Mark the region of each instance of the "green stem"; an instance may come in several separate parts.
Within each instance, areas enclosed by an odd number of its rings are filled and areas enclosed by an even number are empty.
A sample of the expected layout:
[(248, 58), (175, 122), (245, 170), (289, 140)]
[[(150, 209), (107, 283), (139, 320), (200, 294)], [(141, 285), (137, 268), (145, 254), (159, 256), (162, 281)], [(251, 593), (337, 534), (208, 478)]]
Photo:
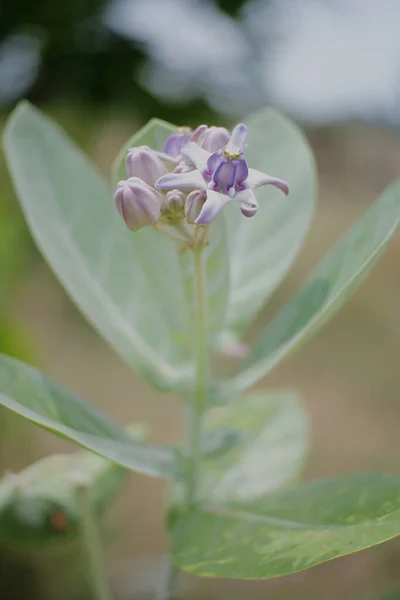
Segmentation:
[(195, 316), (194, 337), (194, 353), (196, 368), (196, 376), (194, 393), (189, 412), (189, 425), (188, 440), (190, 465), (187, 486), (187, 504), (195, 504), (197, 497), (201, 459), (201, 436), (202, 418), (204, 410), (208, 375), (208, 323), (206, 285), (206, 275), (203, 246), (193, 249), (194, 257)]
[(179, 571), (172, 562), (169, 555), (165, 555), (164, 559), (163, 570), (161, 585), (161, 589), (159, 594), (157, 600), (178, 600), (178, 587)]
[[(206, 283), (206, 274), (203, 247), (199, 241), (199, 245), (193, 249), (194, 263), (194, 284), (195, 308), (193, 338), (193, 346), (196, 369), (195, 385), (189, 408), (188, 429), (188, 443), (189, 465), (186, 483), (186, 503), (192, 505), (196, 503), (198, 494), (199, 477), (201, 462), (201, 447), (202, 419), (205, 405), (208, 375), (208, 325)], [(178, 583), (179, 571), (173, 564), (167, 555), (161, 592), (159, 600), (176, 600)], [(199, 232), (204, 235), (202, 231)]]
[(83, 482), (76, 483), (76, 498), (80, 516), (80, 522), (82, 542), (86, 552), (87, 561), (90, 580), (92, 586), (93, 596), (94, 600), (112, 600), (111, 594), (107, 580), (97, 525), (90, 496), (90, 488)]

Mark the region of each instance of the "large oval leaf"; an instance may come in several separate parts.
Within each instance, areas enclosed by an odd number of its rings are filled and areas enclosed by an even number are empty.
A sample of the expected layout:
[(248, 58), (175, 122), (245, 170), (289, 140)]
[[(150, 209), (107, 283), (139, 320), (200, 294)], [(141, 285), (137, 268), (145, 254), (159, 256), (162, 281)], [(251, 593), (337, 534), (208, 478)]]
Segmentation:
[(251, 167), (287, 180), (291, 194), (287, 197), (271, 186), (259, 188), (256, 193), (260, 208), (255, 218), (244, 219), (236, 206), (228, 206), (225, 212), (229, 238), (231, 273), (231, 284), (228, 315), (228, 333), (240, 334), (245, 329), (288, 271), (300, 248), (313, 216), (316, 191), (316, 170), (313, 156), (305, 137), (294, 124), (272, 109), (267, 109), (250, 116), (246, 121), (249, 132), (249, 139), (245, 157)]
[(293, 482), (303, 465), (308, 447), (308, 424), (306, 415), (302, 408), (297, 394), (289, 391), (259, 391), (245, 396), (225, 406), (213, 408), (207, 411), (204, 421), (203, 457), (202, 464), (201, 498), (207, 501), (222, 503), (253, 500)]
[(381, 197), (332, 249), (312, 273), (301, 289), (259, 336), (250, 352), (237, 372), (231, 377), (221, 381), (216, 392), (217, 397), (228, 399), (233, 394), (246, 389), (266, 374), (285, 356), (297, 349), (335, 313), (361, 282), (380, 256), (396, 230), (400, 220), (400, 179), (383, 192)]
[(142, 473), (154, 476), (170, 476), (174, 471), (174, 457), (172, 451), (133, 442), (130, 436), (102, 412), (31, 367), (0, 354), (0, 404), (38, 425), (72, 441), (124, 467)]
[(163, 389), (175, 389), (192, 377), (192, 367), (188, 350), (189, 319), (177, 250), (174, 243), (150, 229), (142, 230), (134, 234), (128, 231), (113, 205), (111, 192), (88, 160), (60, 129), (27, 103), (22, 103), (16, 110), (9, 121), (4, 134), (4, 146), (13, 181), (29, 225), (37, 244), (68, 292), (86, 316), (118, 353), (154, 385)]
[(377, 544), (400, 534), (400, 478), (387, 476), (359, 476), (334, 478), (305, 485), (297, 489), (270, 495), (261, 501), (230, 507), (211, 505), (201, 508), (184, 509), (170, 516), (170, 530), (172, 537), (172, 553), (174, 561), (179, 567), (194, 574), (203, 576), (251, 579), (267, 579), (292, 573), (312, 566)]
[[(209, 242), (204, 251), (204, 258), (206, 266), (207, 280), (208, 316), (209, 314), (211, 341), (214, 341), (218, 334), (224, 327), (227, 315), (230, 271), (227, 236), (224, 215), (221, 216), (214, 222), (210, 230)], [(112, 178), (114, 182), (126, 178), (125, 162), (126, 154), (129, 148), (143, 145), (162, 151), (164, 140), (177, 128), (171, 124), (158, 119), (153, 119), (126, 142), (117, 156), (112, 169)], [(191, 322), (195, 318), (194, 311), (193, 285), (194, 267), (193, 257), (191, 252), (186, 251), (179, 253), (179, 263), (183, 285), (185, 290)], [(159, 260), (160, 253), (165, 240), (161, 239), (159, 247), (153, 245), (153, 252), (143, 259), (148, 262), (148, 272), (164, 269)], [(165, 267), (164, 274), (166, 281), (170, 278), (169, 268)], [(149, 235), (149, 231), (145, 230), (142, 235)], [(168, 289), (168, 280), (165, 285)], [(178, 305), (174, 309), (179, 310)]]

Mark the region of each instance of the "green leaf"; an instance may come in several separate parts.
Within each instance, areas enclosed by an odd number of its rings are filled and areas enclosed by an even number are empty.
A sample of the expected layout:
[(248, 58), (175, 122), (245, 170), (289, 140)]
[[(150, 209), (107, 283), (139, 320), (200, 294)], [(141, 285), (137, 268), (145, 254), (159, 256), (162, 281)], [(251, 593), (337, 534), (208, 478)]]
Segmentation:
[(199, 508), (182, 509), (169, 517), (173, 560), (182, 569), (199, 576), (253, 579), (266, 579), (285, 575), (311, 567), (315, 565), (377, 544), (394, 537), (400, 533), (400, 478), (380, 475), (374, 476), (342, 477), (318, 481), (292, 490), (269, 495), (261, 501), (229, 507), (210, 505)]
[(9, 121), (4, 133), (4, 147), (12, 178), (30, 228), (38, 246), (68, 292), (88, 319), (125, 360), (152, 384), (161, 389), (175, 389), (191, 380), (193, 370), (188, 349), (189, 320), (178, 257), (175, 244), (150, 229), (144, 229), (134, 234), (127, 229), (114, 207), (111, 193), (91, 163), (61, 130), (38, 111), (25, 102), (15, 110)]
[(0, 404), (38, 425), (78, 444), (124, 467), (148, 475), (166, 477), (174, 473), (174, 457), (172, 451), (133, 442), (130, 436), (104, 414), (97, 409), (31, 367), (0, 354)]
[(212, 408), (206, 414), (204, 422), (203, 455), (202, 467), (201, 498), (209, 501), (221, 503), (253, 500), (293, 482), (304, 463), (308, 447), (308, 424), (306, 415), (302, 408), (297, 394), (290, 391), (260, 391), (248, 395), (225, 406)]
[(255, 218), (244, 219), (236, 205), (228, 206), (225, 210), (229, 240), (231, 272), (231, 284), (226, 337), (243, 332), (289, 270), (301, 246), (313, 216), (316, 191), (316, 170), (312, 152), (304, 136), (294, 124), (271, 108), (251, 115), (245, 122), (249, 131), (249, 141), (246, 150), (246, 159), (251, 167), (278, 177), (284, 178), (289, 184), (291, 194), (287, 197), (270, 185), (257, 189), (256, 193), (259, 204), (259, 210)]
[[(212, 342), (224, 326), (226, 319), (228, 305), (229, 279), (230, 272), (227, 234), (224, 218), (222, 214), (213, 224), (210, 233), (209, 243), (204, 251), (207, 274), (207, 287), (208, 309)], [(162, 150), (165, 141), (170, 134), (176, 130), (176, 126), (158, 119), (152, 119), (148, 123), (126, 142), (117, 156), (112, 169), (112, 180), (116, 182), (127, 177), (125, 166), (126, 153), (130, 147), (148, 146), (154, 149)], [(179, 252), (179, 262), (181, 282), (185, 290), (191, 323), (194, 317), (193, 278), (194, 269), (192, 252)], [(161, 271), (157, 276), (162, 278), (163, 267), (159, 261), (166, 241), (161, 238), (159, 247), (152, 243), (153, 251), (140, 258), (147, 263), (147, 272)], [(167, 288), (170, 283), (171, 274), (167, 265), (164, 269), (164, 287)], [(145, 229), (142, 236), (154, 234)], [(182, 310), (175, 304), (173, 310)]]
[(340, 308), (361, 282), (383, 252), (397, 228), (400, 220), (400, 179), (384, 191), (380, 198), (331, 250), (309, 277), (301, 289), (270, 323), (259, 336), (249, 354), (242, 363), (238, 371), (228, 378), (221, 380), (217, 386), (216, 399), (228, 399), (230, 396), (246, 389), (270, 371), (282, 358), (298, 349), (308, 339)]
[(120, 491), (127, 477), (127, 471), (114, 463), (86, 451), (82, 451), (69, 454), (46, 457), (17, 474), (11, 473), (5, 475), (0, 483), (0, 541), (9, 543), (26, 545), (50, 542), (75, 536), (79, 533), (79, 514), (76, 498), (76, 487), (83, 482), (89, 490), (92, 506), (98, 517), (102, 517), (111, 503)]

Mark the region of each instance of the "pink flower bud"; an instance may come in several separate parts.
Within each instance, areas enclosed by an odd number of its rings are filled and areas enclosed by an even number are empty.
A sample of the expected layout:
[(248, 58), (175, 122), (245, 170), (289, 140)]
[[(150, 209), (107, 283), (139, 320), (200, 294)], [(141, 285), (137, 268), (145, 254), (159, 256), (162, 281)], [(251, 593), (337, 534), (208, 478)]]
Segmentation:
[(115, 201), (117, 209), (129, 229), (135, 231), (143, 227), (156, 224), (160, 216), (162, 204), (162, 195), (141, 179), (137, 177), (133, 177), (119, 182), (115, 194)]
[(185, 217), (187, 222), (194, 224), (199, 216), (205, 202), (207, 198), (206, 193), (207, 192), (195, 190), (188, 194), (185, 204)]
[(224, 128), (212, 126), (207, 128), (206, 130), (202, 132), (197, 142), (200, 146), (209, 152), (213, 153), (219, 150), (228, 144), (230, 137), (228, 130)]
[(167, 173), (167, 169), (155, 151), (145, 146), (130, 148), (126, 157), (126, 169), (129, 177), (138, 177), (150, 185), (153, 185), (158, 178)]

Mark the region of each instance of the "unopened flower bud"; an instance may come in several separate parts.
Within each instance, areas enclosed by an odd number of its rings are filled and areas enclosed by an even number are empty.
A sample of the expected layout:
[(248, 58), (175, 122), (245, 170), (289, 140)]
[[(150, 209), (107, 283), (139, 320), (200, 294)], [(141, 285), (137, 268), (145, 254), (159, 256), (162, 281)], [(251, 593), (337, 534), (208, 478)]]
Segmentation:
[(137, 177), (133, 177), (119, 182), (115, 194), (115, 201), (117, 209), (124, 220), (128, 228), (135, 231), (143, 227), (156, 224), (160, 217), (162, 202), (162, 195), (141, 179)]
[(177, 213), (182, 211), (185, 205), (185, 200), (186, 194), (180, 190), (172, 190), (167, 193), (165, 202), (168, 209), (172, 212)]
[(129, 177), (138, 177), (150, 185), (154, 185), (156, 180), (167, 172), (167, 169), (155, 151), (145, 146), (130, 148), (126, 157), (126, 169)]
[(227, 145), (231, 136), (226, 128), (212, 126), (203, 131), (197, 142), (200, 146), (209, 152), (213, 153)]
[(185, 217), (187, 222), (191, 223), (195, 223), (195, 222), (199, 216), (205, 202), (207, 198), (206, 193), (203, 191), (194, 190), (188, 194), (185, 204)]

